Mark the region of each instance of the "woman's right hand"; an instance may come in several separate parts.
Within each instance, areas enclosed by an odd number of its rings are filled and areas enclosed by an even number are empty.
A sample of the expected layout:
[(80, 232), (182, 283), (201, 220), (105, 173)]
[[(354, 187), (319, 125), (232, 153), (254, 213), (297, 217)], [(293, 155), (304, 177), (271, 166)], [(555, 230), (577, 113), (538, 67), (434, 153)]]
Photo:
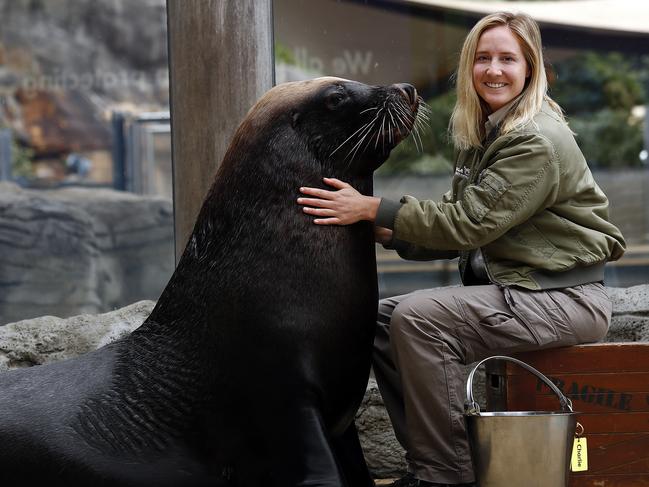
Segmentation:
[(380, 244), (385, 246), (390, 244), (392, 240), (393, 232), (392, 230), (384, 227), (376, 226), (374, 228), (375, 241)]

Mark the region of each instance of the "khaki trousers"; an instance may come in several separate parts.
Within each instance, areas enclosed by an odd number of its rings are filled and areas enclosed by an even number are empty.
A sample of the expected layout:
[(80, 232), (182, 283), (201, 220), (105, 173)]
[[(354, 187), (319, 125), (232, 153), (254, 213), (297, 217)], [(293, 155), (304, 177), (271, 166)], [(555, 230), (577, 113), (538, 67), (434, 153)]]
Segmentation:
[(475, 481), (463, 413), (465, 397), (465, 366), (488, 356), (599, 341), (608, 331), (612, 307), (604, 286), (597, 282), (559, 290), (531, 291), (487, 285), (422, 290), (380, 301), (373, 362), (374, 373), (398, 440), (405, 449), (409, 469), (418, 479), (443, 483), (463, 483)]

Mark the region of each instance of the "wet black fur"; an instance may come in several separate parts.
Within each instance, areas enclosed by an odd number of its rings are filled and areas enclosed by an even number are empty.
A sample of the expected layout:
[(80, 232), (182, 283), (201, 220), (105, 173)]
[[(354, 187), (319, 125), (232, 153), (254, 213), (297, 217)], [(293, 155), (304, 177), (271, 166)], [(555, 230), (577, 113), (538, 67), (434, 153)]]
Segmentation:
[[(371, 172), (387, 158), (390, 147), (373, 145), (349, 163), (346, 146), (330, 158), (329, 154), (368, 118), (359, 112), (400, 94), (396, 87), (370, 87), (358, 83), (335, 80), (313, 83), (306, 96), (290, 99), (291, 89), (282, 88), (264, 109), (254, 110), (239, 129), (214, 181), (178, 267), (148, 319), (128, 337), (78, 358), (0, 375), (0, 477), (4, 481), (93, 487), (114, 485), (287, 487), (305, 485), (362, 487), (372, 485), (352, 422), (368, 379), (377, 300), (377, 290), (372, 228), (366, 221), (348, 227), (315, 225), (296, 203), (299, 186), (322, 186), (322, 176), (341, 177), (366, 194), (372, 192)], [(280, 108), (272, 105), (280, 97)]]

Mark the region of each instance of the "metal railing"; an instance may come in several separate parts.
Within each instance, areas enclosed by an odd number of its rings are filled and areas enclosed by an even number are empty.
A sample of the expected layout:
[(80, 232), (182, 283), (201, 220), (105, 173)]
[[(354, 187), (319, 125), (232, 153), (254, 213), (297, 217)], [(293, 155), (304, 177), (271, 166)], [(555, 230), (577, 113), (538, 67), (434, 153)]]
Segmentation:
[(0, 181), (5, 180), (12, 180), (12, 131), (9, 129), (0, 129)]
[(141, 194), (156, 194), (171, 197), (172, 187), (172, 174), (170, 140), (170, 121), (169, 112), (152, 112), (131, 116), (115, 111), (112, 116), (113, 140), (113, 180), (115, 189), (123, 190)]

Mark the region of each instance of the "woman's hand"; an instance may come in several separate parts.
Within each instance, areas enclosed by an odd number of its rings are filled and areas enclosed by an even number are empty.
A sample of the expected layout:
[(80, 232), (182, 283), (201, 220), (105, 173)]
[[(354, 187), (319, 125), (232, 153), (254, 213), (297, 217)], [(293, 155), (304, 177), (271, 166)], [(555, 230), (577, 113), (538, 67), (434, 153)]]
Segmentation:
[(363, 220), (374, 222), (381, 198), (372, 197), (363, 195), (347, 183), (334, 178), (322, 178), (326, 184), (336, 189), (335, 191), (306, 187), (301, 187), (300, 192), (311, 197), (298, 197), (297, 204), (306, 205), (303, 209), (305, 213), (322, 218), (315, 218), (313, 223), (324, 225), (348, 225)]

